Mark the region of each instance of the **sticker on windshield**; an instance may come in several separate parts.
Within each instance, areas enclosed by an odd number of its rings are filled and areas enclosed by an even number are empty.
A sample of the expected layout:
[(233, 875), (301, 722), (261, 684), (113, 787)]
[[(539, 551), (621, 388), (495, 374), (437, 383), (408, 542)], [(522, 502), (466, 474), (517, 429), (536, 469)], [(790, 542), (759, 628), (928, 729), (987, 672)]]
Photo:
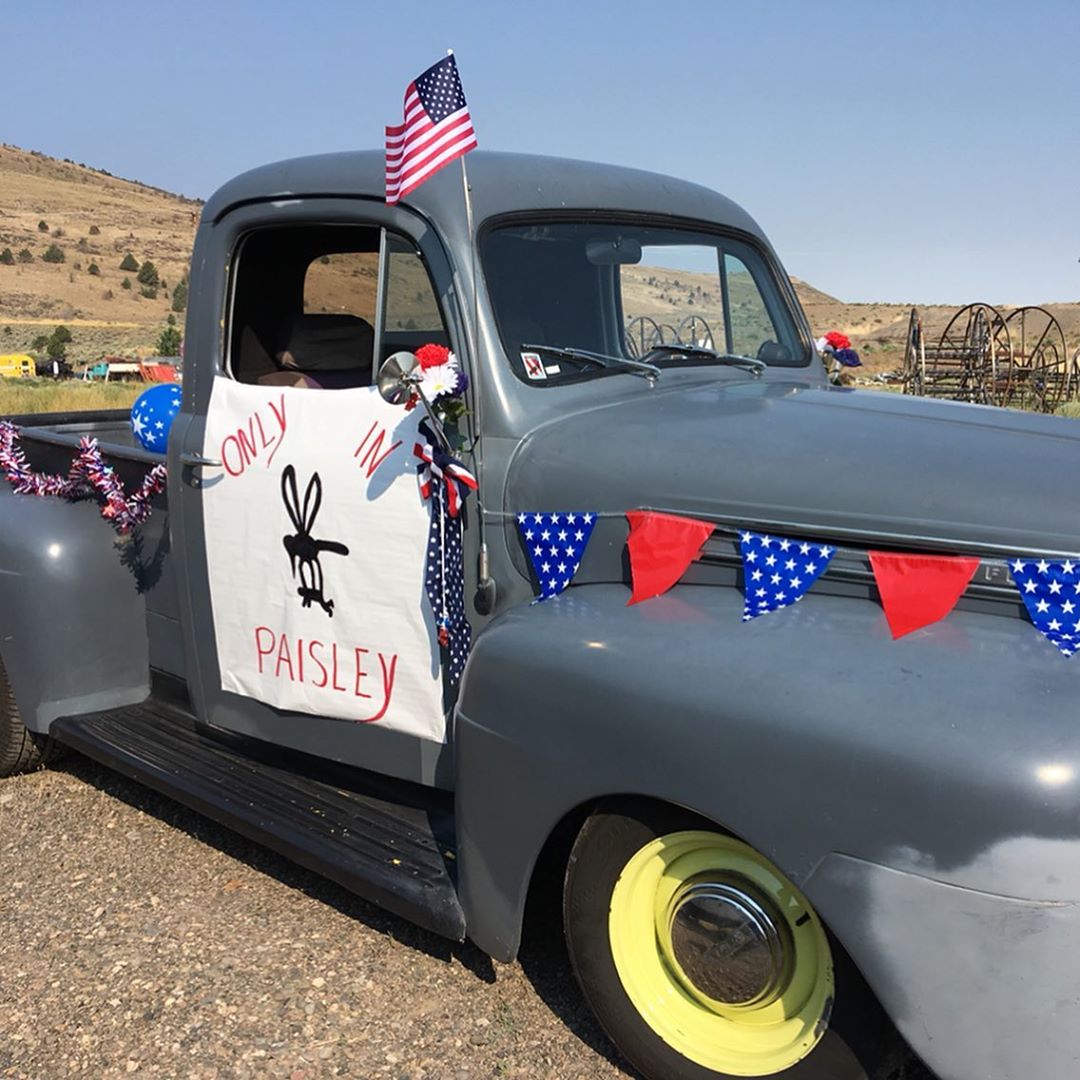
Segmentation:
[(541, 358), (539, 354), (534, 352), (521, 352), (521, 357), (527, 377), (531, 380), (545, 380), (548, 376)]

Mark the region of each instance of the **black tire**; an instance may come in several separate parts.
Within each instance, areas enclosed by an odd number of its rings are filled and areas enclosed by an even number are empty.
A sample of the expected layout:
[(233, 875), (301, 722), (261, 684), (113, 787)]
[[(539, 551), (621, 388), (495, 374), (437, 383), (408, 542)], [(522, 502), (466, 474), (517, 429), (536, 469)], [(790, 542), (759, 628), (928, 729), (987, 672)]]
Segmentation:
[[(649, 801), (621, 800), (596, 810), (582, 827), (570, 855), (564, 885), (564, 925), (571, 962), (585, 998), (616, 1047), (649, 1080), (728, 1080), (733, 1074), (716, 1071), (694, 1061), (665, 1042), (642, 1016), (625, 990), (612, 951), (609, 923), (614, 888), (633, 856), (658, 838), (691, 830), (703, 830), (722, 835), (712, 824), (677, 808)], [(834, 939), (828, 939), (834, 965), (835, 995), (826, 1033), (803, 1059), (777, 1072), (739, 1073), (792, 1080), (885, 1080), (901, 1074), (909, 1052), (865, 983)]]
[(61, 748), (51, 737), (38, 735), (28, 730), (22, 722), (2, 660), (0, 660), (0, 778), (30, 771), (43, 766), (60, 756)]

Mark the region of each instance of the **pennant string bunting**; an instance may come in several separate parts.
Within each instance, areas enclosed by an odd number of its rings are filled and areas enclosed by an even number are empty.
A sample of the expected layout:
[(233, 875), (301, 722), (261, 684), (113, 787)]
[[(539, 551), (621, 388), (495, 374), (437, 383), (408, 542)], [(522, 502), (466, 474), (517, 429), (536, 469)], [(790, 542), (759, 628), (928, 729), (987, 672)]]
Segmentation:
[(746, 531), (741, 534), (740, 541), (744, 572), (744, 622), (798, 602), (832, 561), (835, 550), (827, 545), (814, 544), (794, 539)]
[(980, 565), (980, 559), (971, 557), (916, 555), (869, 551), (869, 557), (892, 637), (896, 639), (945, 618), (953, 609)]
[(627, 542), (633, 587), (628, 606), (664, 593), (676, 583), (700, 554), (701, 548), (715, 529), (709, 522), (651, 511), (630, 511), (626, 515), (631, 527)]
[(1025, 560), (1018, 558), (1009, 563), (1012, 576), (1034, 625), (1064, 656), (1071, 657), (1080, 647), (1080, 559), (1072, 561)]
[(517, 515), (518, 528), (540, 588), (540, 594), (535, 603), (558, 595), (568, 587), (577, 571), (596, 523), (596, 514), (592, 512), (559, 512), (555, 513), (521, 513)]

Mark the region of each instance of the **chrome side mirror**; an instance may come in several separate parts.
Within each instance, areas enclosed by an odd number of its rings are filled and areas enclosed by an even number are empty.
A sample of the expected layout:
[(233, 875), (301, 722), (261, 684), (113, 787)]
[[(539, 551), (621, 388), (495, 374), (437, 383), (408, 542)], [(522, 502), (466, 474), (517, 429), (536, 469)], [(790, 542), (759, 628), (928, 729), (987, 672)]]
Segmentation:
[(399, 351), (388, 357), (380, 367), (377, 375), (376, 384), (381, 397), (388, 403), (394, 405), (405, 405), (418, 389), (419, 377), (419, 362), (415, 354), (405, 351)]
[(450, 445), (441, 422), (434, 413), (422, 387), (422, 377), (418, 359), (412, 352), (400, 351), (388, 357), (380, 367), (376, 379), (376, 385), (381, 397), (388, 403), (394, 405), (405, 405), (415, 395), (423, 405), (431, 428), (444, 451), (450, 453)]

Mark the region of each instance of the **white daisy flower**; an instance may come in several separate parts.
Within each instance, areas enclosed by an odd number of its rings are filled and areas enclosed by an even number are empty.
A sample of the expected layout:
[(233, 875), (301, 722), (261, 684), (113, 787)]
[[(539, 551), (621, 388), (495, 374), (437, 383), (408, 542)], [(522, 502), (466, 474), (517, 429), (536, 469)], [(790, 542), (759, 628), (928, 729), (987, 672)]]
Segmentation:
[(430, 400), (435, 400), (442, 396), (455, 394), (459, 385), (460, 372), (451, 355), (451, 360), (443, 364), (424, 369), (422, 373), (422, 386), (426, 397)]

